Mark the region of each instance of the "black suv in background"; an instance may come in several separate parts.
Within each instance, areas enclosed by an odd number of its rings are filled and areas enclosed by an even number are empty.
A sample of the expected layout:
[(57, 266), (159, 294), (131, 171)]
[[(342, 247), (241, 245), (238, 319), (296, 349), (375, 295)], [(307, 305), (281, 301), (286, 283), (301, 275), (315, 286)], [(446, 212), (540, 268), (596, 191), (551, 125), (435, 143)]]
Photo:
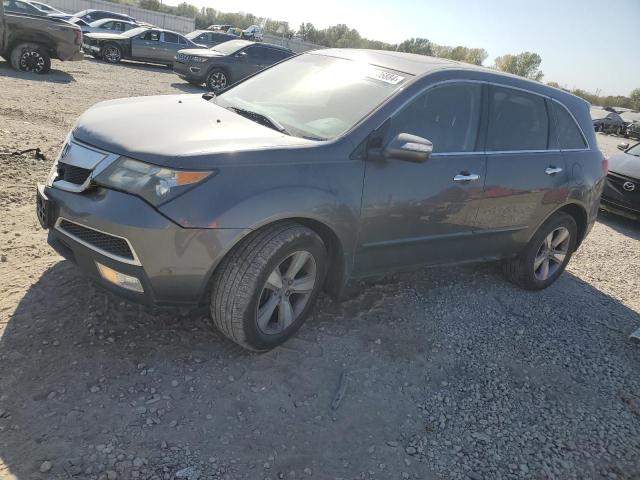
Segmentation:
[(624, 133), (626, 127), (626, 123), (618, 113), (609, 111), (601, 108), (593, 107), (591, 109), (591, 116), (593, 123), (594, 130), (598, 132), (609, 133), (613, 133), (620, 135)]
[(554, 284), (596, 220), (607, 164), (598, 148), (586, 101), (539, 83), (466, 64), (418, 55), (350, 49), (326, 49), (295, 56), (214, 95), (150, 96), (97, 103), (78, 119), (45, 186), (39, 187), (37, 212), (53, 247), (102, 285), (132, 299), (151, 304), (207, 305), (215, 325), (227, 336), (246, 348), (263, 351), (282, 343), (302, 325), (322, 288), (338, 297), (348, 280), (420, 267), (502, 259), (507, 277), (524, 289), (539, 290)]
[(205, 84), (210, 91), (218, 92), (235, 83), (265, 68), (294, 55), (291, 50), (275, 45), (242, 40), (231, 40), (209, 49), (186, 49), (178, 51), (173, 67), (174, 72), (182, 78), (195, 85)]

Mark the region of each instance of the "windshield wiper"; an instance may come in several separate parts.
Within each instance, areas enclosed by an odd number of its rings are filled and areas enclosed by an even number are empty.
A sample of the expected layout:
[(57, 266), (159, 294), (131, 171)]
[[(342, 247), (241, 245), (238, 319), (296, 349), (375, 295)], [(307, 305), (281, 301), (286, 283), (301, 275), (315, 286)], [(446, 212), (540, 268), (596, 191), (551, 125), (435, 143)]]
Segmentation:
[(273, 129), (279, 132), (287, 135), (291, 135), (284, 126), (281, 125), (278, 121), (267, 115), (260, 113), (236, 107), (226, 107), (227, 109), (252, 120), (265, 126)]

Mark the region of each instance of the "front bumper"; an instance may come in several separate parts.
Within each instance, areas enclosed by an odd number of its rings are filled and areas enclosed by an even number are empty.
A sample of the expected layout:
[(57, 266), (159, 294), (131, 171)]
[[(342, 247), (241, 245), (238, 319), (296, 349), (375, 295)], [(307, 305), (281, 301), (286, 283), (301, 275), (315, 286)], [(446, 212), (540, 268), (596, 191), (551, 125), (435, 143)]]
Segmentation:
[(94, 45), (90, 45), (86, 43), (83, 43), (83, 50), (88, 53), (92, 53), (99, 54), (101, 50), (102, 49), (98, 46)]
[[(99, 187), (79, 194), (44, 186), (42, 192), (48, 200), (45, 227), (49, 228), (48, 243), (61, 255), (74, 263), (85, 273), (99, 284), (123, 297), (149, 305), (200, 305), (206, 297), (209, 281), (214, 269), (225, 254), (237, 241), (250, 231), (245, 229), (185, 229), (172, 222), (139, 197)], [(90, 243), (85, 242), (59, 228), (61, 218), (92, 230), (126, 239), (134, 253), (134, 262), (110, 254)], [(98, 271), (96, 261), (119, 272), (136, 277), (142, 284), (145, 293), (137, 293), (117, 286), (104, 280)]]
[(206, 73), (206, 64), (188, 64), (184, 63), (174, 60), (173, 71), (180, 77), (189, 81), (198, 81), (202, 83), (205, 81)]

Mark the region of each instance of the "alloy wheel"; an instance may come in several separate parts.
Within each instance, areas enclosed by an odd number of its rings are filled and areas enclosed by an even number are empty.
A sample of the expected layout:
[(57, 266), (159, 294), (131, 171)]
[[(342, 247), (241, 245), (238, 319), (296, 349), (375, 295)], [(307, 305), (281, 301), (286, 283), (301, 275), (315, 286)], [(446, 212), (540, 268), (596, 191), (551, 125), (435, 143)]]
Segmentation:
[(29, 49), (24, 51), (21, 56), (19, 65), (21, 70), (29, 72), (40, 73), (44, 68), (46, 63), (44, 58), (37, 50), (33, 50)]
[(568, 229), (564, 227), (558, 227), (546, 236), (539, 248), (534, 260), (534, 266), (533, 264), (535, 278), (540, 281), (545, 281), (556, 273), (562, 266), (568, 253), (570, 242), (570, 233)]
[(308, 302), (315, 287), (317, 276), (317, 268), (315, 259), (311, 253), (303, 250), (294, 252), (282, 261), (271, 273), (262, 289), (256, 310), (256, 319), (258, 327), (264, 334), (276, 334), (282, 332), (294, 323), (300, 316)]
[(107, 60), (108, 62), (115, 63), (119, 62), (121, 58), (121, 53), (119, 49), (115, 47), (106, 47), (103, 52), (103, 58)]
[(208, 86), (212, 91), (216, 92), (223, 89), (227, 87), (227, 78), (225, 74), (221, 71), (217, 71), (210, 74), (208, 82)]

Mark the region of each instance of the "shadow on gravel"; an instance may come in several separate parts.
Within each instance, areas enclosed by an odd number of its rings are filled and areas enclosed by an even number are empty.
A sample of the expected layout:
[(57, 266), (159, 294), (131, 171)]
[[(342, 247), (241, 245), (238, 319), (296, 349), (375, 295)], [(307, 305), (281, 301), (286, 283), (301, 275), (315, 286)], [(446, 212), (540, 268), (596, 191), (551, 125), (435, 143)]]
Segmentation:
[[(283, 347), (262, 355), (246, 353), (211, 330), (203, 315), (170, 310), (151, 313), (94, 288), (66, 260), (50, 268), (32, 285), (9, 320), (0, 343), (0, 474), (21, 479), (174, 478), (175, 472), (189, 467), (203, 478), (357, 478), (464, 478), (471, 472), (478, 478), (494, 478), (497, 472), (516, 474), (510, 465), (524, 464), (533, 477), (590, 477), (602, 471), (629, 473), (638, 453), (638, 420), (620, 395), (640, 395), (638, 348), (628, 344), (626, 336), (640, 319), (637, 313), (568, 273), (552, 288), (540, 293), (521, 292), (503, 281), (494, 265), (471, 268), (433, 269), (394, 277), (381, 284), (361, 284), (360, 292), (338, 305), (323, 297), (305, 327)], [(346, 392), (335, 409), (331, 407), (344, 377)], [(548, 462), (548, 469), (541, 463), (539, 451)], [(564, 448), (569, 438), (576, 448)], [(594, 437), (607, 440), (605, 448)]]
[(93, 58), (89, 56), (85, 55), (85, 61), (107, 65), (111, 65), (117, 68), (124, 68), (144, 71), (146, 72), (153, 71), (162, 74), (173, 74), (173, 70), (167, 66), (156, 64), (152, 64), (133, 61), (128, 60), (124, 60), (116, 64), (110, 64), (102, 60)]
[(55, 69), (51, 69), (49, 73), (45, 74), (39, 74), (20, 71), (13, 69), (8, 62), (0, 60), (0, 77), (8, 77), (41, 82), (62, 83), (71, 83), (76, 81), (72, 75), (64, 71)]
[(202, 86), (197, 86), (190, 84), (187, 82), (173, 82), (171, 86), (186, 93), (204, 93), (208, 90)]
[(640, 221), (636, 221), (601, 210), (598, 215), (598, 221), (604, 224), (620, 233), (636, 240), (640, 240)]

